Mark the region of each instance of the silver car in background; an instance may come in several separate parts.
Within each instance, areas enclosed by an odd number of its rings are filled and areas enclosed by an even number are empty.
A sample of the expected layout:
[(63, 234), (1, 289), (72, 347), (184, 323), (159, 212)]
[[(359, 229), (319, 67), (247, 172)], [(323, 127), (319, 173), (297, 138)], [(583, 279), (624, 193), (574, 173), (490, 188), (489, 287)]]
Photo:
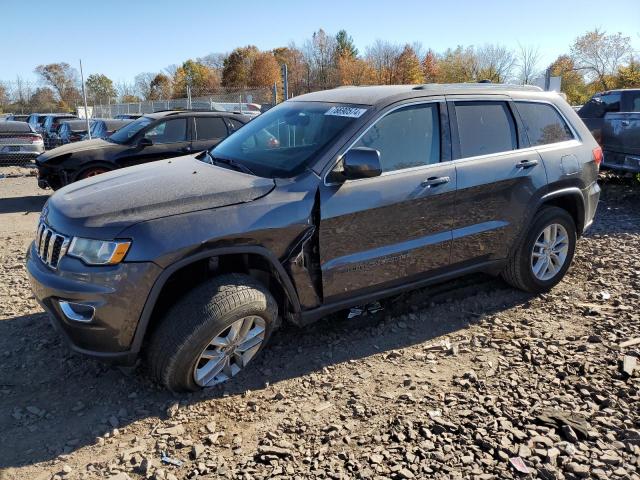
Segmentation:
[(44, 152), (44, 144), (42, 136), (35, 132), (34, 128), (28, 123), (19, 121), (5, 121), (0, 123), (0, 165), (23, 165), (32, 163), (38, 155)]

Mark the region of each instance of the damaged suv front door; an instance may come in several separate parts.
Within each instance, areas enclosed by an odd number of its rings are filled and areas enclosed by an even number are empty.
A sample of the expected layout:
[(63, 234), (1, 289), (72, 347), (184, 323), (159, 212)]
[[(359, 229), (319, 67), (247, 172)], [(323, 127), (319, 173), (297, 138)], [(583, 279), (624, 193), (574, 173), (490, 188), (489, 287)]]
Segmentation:
[[(376, 177), (338, 182), (329, 174), (321, 187), (319, 241), (324, 301), (339, 301), (342, 296), (352, 297), (354, 293), (366, 293), (419, 279), (429, 272), (434, 273), (446, 268), (450, 261), (452, 216), (456, 186), (456, 171), (450, 159), (450, 141), (445, 103), (437, 99), (433, 101), (396, 105), (387, 109), (365, 130), (349, 148), (365, 148), (378, 150), (382, 174)], [(333, 170), (340, 170), (339, 159)]]

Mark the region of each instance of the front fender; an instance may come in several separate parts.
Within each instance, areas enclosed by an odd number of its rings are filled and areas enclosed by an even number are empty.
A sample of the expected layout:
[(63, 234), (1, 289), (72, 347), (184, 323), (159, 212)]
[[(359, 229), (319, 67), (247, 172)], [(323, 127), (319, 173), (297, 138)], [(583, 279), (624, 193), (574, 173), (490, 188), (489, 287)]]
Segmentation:
[(182, 259), (165, 268), (156, 280), (148, 296), (144, 306), (136, 329), (131, 347), (131, 354), (139, 354), (155, 305), (162, 290), (167, 281), (174, 273), (183, 268), (202, 259), (226, 255), (243, 254), (252, 254), (261, 256), (270, 264), (292, 307), (294, 317), (298, 317), (301, 311), (299, 299), (289, 276), (280, 262), (270, 250), (260, 246), (239, 246), (235, 247), (223, 247), (202, 251)]

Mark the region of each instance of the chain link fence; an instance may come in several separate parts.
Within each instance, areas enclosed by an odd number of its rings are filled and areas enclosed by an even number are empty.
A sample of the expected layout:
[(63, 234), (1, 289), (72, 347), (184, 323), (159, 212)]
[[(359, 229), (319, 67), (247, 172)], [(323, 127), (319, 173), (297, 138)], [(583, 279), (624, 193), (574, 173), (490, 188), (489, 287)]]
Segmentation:
[(262, 112), (272, 107), (277, 102), (272, 88), (260, 88), (259, 89), (239, 90), (234, 91), (224, 90), (197, 95), (184, 98), (177, 98), (125, 103), (102, 104), (92, 105), (92, 118), (113, 118), (119, 115), (140, 115), (165, 110), (186, 110), (190, 109), (216, 111), (227, 111), (253, 114), (258, 111)]
[[(95, 118), (112, 118), (117, 115), (130, 114), (145, 114), (162, 110), (183, 109), (192, 109), (218, 111), (245, 111), (254, 110), (254, 104), (259, 106), (259, 111), (264, 111), (277, 103), (276, 93), (272, 87), (233, 89), (222, 88), (212, 89), (205, 87), (192, 89), (188, 87), (182, 90), (182, 95), (169, 89), (165, 98), (130, 102), (119, 101), (115, 98), (99, 101), (88, 98), (89, 115)], [(0, 81), (0, 113), (27, 114), (35, 112), (42, 113), (52, 113), (61, 111), (60, 100), (53, 90), (39, 82), (25, 81)], [(68, 101), (64, 111), (78, 112), (84, 110), (81, 96)], [(142, 93), (132, 90), (120, 92), (119, 99), (123, 97), (145, 97)]]

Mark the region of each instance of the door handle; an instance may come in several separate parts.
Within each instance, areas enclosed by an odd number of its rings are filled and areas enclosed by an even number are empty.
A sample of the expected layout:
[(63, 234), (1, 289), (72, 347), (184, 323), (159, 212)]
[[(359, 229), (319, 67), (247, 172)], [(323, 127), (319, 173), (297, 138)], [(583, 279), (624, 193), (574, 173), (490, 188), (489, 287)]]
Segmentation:
[(517, 164), (517, 168), (522, 168), (524, 169), (533, 167), (537, 165), (538, 165), (538, 160), (523, 160)]
[(627, 127), (630, 126), (630, 121), (628, 120), (623, 120), (622, 119), (621, 124), (623, 127)]
[(181, 149), (181, 151), (186, 152), (191, 152), (192, 150), (191, 146), (186, 146)]
[(446, 176), (442, 176), (444, 177), (430, 177), (421, 182), (421, 185), (425, 187), (429, 188), (447, 183), (450, 181), (450, 177)]

